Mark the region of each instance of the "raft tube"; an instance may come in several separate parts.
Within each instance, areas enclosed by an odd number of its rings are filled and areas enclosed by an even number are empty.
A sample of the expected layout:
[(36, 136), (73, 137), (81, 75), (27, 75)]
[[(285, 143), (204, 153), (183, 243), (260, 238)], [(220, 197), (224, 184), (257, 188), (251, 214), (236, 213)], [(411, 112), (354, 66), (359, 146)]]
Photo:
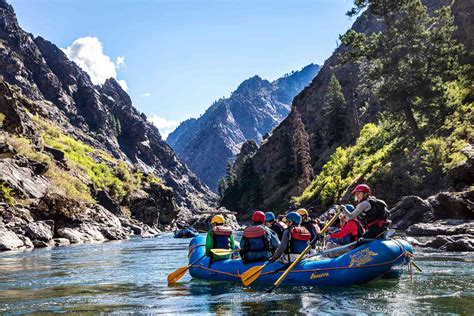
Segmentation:
[[(281, 285), (306, 286), (345, 286), (365, 283), (380, 277), (389, 272), (394, 268), (408, 264), (409, 258), (413, 253), (412, 245), (403, 240), (373, 240), (354, 249), (347, 253), (336, 258), (326, 258), (318, 260), (305, 259), (298, 263), (283, 281)], [(219, 281), (228, 281), (241, 282), (240, 275), (252, 267), (263, 263), (253, 263), (245, 264), (239, 259), (230, 259), (209, 263), (209, 257), (205, 257), (190, 267), (189, 271), (192, 277), (200, 279)], [(273, 284), (283, 273), (287, 265), (278, 262), (274, 262), (266, 267), (254, 284)], [(193, 239), (189, 245), (189, 262), (193, 263), (205, 254), (205, 237), (200, 236)]]
[(179, 230), (174, 233), (174, 238), (191, 238), (199, 236), (199, 232), (192, 228), (186, 228), (188, 229), (183, 229)]

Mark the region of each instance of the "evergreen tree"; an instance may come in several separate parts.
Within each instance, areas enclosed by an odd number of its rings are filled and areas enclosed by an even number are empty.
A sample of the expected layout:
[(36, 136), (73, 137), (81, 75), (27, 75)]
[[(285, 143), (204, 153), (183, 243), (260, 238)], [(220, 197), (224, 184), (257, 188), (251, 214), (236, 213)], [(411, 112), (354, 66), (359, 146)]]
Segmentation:
[(224, 197), (225, 191), (227, 187), (225, 178), (221, 178), (218, 183), (218, 193), (221, 199)]
[(341, 55), (345, 58), (368, 64), (368, 68), (362, 75), (361, 81), (375, 94), (384, 110), (391, 114), (392, 119), (406, 125), (416, 141), (420, 143), (424, 140), (426, 132), (438, 130), (445, 123), (445, 119), (451, 110), (447, 106), (447, 95), (448, 83), (460, 78), (467, 68), (459, 63), (459, 56), (464, 48), (451, 37), (455, 28), (449, 5), (430, 15), (421, 0), (355, 0), (355, 8), (347, 13), (352, 16), (365, 8), (382, 20), (385, 26), (384, 31), (367, 35), (352, 30), (341, 37), (342, 43), (351, 47)]
[(301, 194), (305, 189), (311, 182), (313, 177), (313, 170), (311, 164), (311, 160), (309, 140), (309, 136), (306, 131), (301, 116), (295, 107), (293, 110), (292, 122), (291, 123), (294, 129), (293, 140), (295, 154), (298, 179), (298, 194)]
[(231, 161), (227, 161), (226, 168), (226, 177), (225, 175), (226, 186), (229, 187), (233, 186), (235, 182), (236, 178)]
[(328, 138), (329, 144), (331, 144), (342, 140), (344, 135), (345, 127), (346, 124), (345, 119), (346, 101), (340, 84), (338, 80), (334, 74), (332, 74), (327, 87), (324, 100), (323, 114), (328, 126)]

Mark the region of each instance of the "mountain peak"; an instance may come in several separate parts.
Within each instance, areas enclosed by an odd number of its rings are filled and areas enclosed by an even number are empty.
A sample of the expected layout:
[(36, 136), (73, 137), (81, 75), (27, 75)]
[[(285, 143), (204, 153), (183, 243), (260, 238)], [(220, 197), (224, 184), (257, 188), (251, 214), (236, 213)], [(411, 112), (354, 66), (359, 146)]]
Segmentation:
[(256, 75), (252, 77), (243, 81), (235, 91), (233, 94), (245, 94), (263, 88), (270, 87), (271, 83), (267, 80), (263, 79), (260, 76)]

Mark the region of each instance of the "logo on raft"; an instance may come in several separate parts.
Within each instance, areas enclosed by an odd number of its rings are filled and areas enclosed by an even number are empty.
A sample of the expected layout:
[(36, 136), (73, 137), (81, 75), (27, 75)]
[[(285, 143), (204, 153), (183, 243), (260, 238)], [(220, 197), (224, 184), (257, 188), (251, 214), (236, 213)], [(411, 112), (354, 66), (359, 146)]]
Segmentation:
[(350, 255), (351, 261), (349, 265), (349, 267), (354, 267), (352, 266), (360, 267), (360, 266), (370, 262), (373, 261), (373, 257), (378, 255), (378, 254), (366, 248), (354, 254)]
[(310, 277), (311, 281), (313, 279), (317, 279), (325, 277), (328, 277), (329, 275), (329, 273), (325, 272), (327, 273), (320, 273), (318, 274), (312, 273)]

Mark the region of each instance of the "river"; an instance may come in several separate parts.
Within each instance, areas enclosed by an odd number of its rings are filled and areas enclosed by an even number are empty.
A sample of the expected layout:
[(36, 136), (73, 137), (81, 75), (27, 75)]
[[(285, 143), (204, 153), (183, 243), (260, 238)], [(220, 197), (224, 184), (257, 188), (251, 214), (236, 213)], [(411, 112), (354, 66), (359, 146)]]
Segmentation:
[(407, 273), (399, 279), (380, 279), (364, 285), (341, 288), (310, 288), (280, 287), (272, 294), (266, 294), (263, 288), (244, 289), (240, 284), (211, 282), (192, 279), (187, 275), (175, 286), (167, 287), (166, 276), (175, 269), (187, 264), (187, 246), (190, 239), (174, 239), (168, 234), (150, 239), (134, 238), (130, 240), (39, 249), (32, 251), (0, 253), (0, 312), (12, 314), (47, 312), (75, 312), (83, 314), (113, 313), (212, 314), (256, 314), (289, 313), (293, 314), (370, 313), (437, 313), (474, 314), (474, 255), (465, 253), (417, 252), (415, 257), (424, 272), (415, 274), (415, 282), (411, 283)]

